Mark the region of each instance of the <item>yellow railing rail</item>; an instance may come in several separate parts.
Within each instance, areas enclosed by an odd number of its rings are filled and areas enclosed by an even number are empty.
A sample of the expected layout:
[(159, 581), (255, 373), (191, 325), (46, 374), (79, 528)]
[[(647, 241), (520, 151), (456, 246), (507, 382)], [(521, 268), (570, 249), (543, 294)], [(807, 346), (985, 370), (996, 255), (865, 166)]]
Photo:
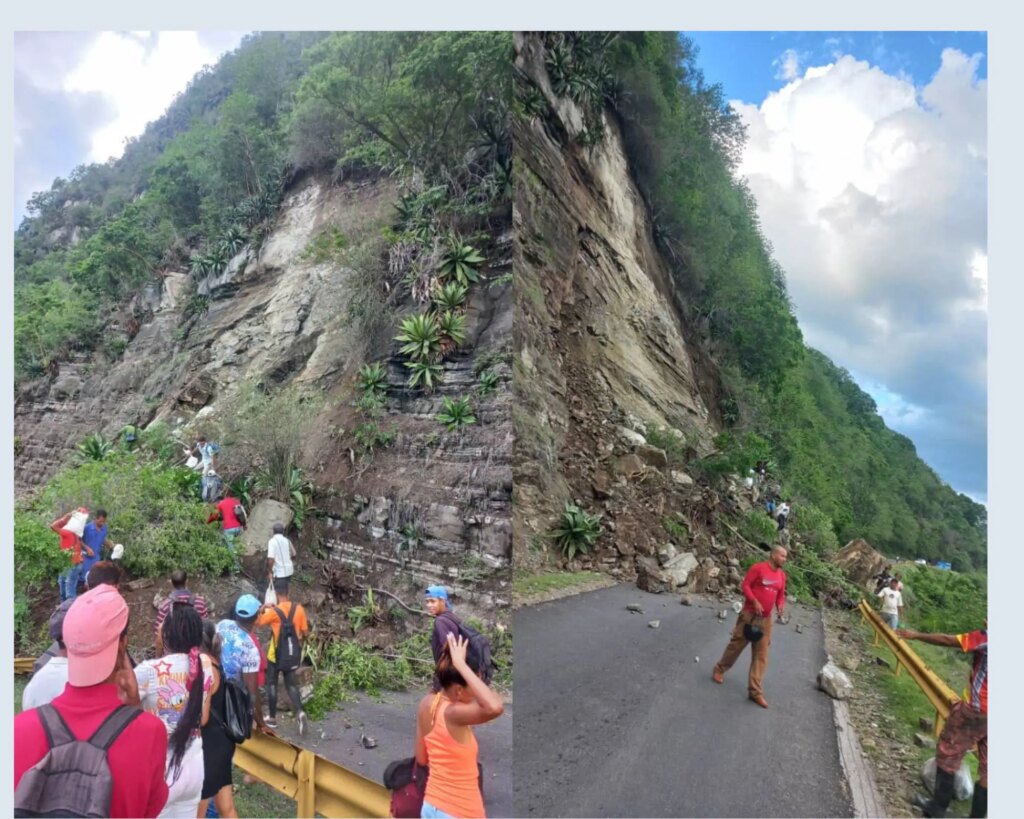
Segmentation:
[(236, 765), (297, 802), (297, 815), (300, 819), (318, 814), (328, 817), (388, 817), (390, 813), (390, 794), (383, 786), (322, 757), (279, 738), (255, 733), (252, 738), (237, 747), (234, 758)]
[[(234, 764), (295, 801), (299, 819), (319, 815), (344, 819), (351, 817), (388, 817), (390, 813), (390, 793), (384, 786), (280, 738), (255, 733), (251, 738), (236, 748)], [(34, 658), (17, 657), (15, 661), (15, 674), (30, 673)]]
[(952, 706), (959, 698), (945, 682), (926, 666), (919, 656), (882, 620), (878, 612), (873, 609), (866, 600), (862, 599), (859, 608), (863, 618), (872, 626), (875, 634), (875, 645), (884, 642), (893, 653), (896, 661), (895, 672), (898, 676), (901, 667), (905, 668), (935, 709), (935, 735), (939, 734)]

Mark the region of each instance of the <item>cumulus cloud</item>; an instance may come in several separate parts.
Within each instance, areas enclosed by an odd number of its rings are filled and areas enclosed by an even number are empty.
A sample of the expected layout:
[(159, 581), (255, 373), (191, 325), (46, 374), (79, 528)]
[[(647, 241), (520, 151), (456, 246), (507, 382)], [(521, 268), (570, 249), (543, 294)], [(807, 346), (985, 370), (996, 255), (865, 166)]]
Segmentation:
[(238, 45), (243, 32), (180, 32), (125, 31), (121, 32), (20, 32), (15, 35), (15, 120), (14, 125), (16, 218), (32, 192), (48, 188), (56, 176), (66, 176), (78, 164), (103, 161), (121, 156), (126, 138), (141, 134), (147, 123), (160, 117), (175, 96), (204, 65), (215, 63), (221, 53)]
[(871, 392), (886, 395), (886, 420), (915, 441), (922, 456), (953, 486), (980, 498), (986, 491), (987, 180), (986, 83), (976, 78), (980, 58), (947, 48), (931, 81), (917, 89), (903, 73), (895, 76), (846, 55), (825, 66), (811, 66), (759, 105), (733, 103), (748, 128), (748, 143), (740, 168), (756, 198), (763, 228), (787, 274), (789, 289), (808, 343), (878, 387)]

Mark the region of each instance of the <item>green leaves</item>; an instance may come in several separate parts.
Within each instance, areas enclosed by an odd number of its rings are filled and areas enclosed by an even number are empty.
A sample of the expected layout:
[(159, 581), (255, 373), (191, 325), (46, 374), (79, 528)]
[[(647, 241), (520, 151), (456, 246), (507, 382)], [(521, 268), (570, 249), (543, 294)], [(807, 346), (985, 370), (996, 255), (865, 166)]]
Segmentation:
[(571, 560), (579, 553), (588, 553), (602, 533), (601, 516), (590, 515), (574, 504), (566, 503), (565, 508), (550, 535), (567, 560)]
[(400, 351), (415, 361), (425, 361), (434, 359), (440, 353), (441, 331), (433, 314), (427, 313), (408, 317), (401, 322), (399, 334), (394, 339), (404, 343)]
[(112, 455), (114, 451), (114, 447), (112, 442), (105, 439), (101, 433), (97, 432), (87, 437), (77, 448), (80, 457), (86, 460), (101, 461)]
[(452, 277), (459, 284), (468, 288), (470, 283), (479, 281), (478, 267), (486, 260), (474, 247), (463, 243), (461, 239), (453, 235), (449, 240), (447, 249), (441, 259), (437, 275), (443, 279)]
[(465, 323), (465, 316), (459, 312), (447, 311), (437, 319), (438, 329), (443, 337), (442, 348), (446, 354), (452, 349), (462, 346), (466, 340)]
[(411, 370), (408, 386), (414, 389), (421, 386), (427, 392), (432, 391), (436, 383), (440, 380), (443, 369), (440, 364), (427, 360), (413, 360), (405, 362), (405, 366)]
[(457, 431), (476, 422), (476, 418), (472, 413), (469, 397), (462, 397), (455, 399), (445, 396), (443, 400), (443, 410), (436, 415), (437, 420), (446, 426), (449, 431)]
[(377, 396), (383, 395), (387, 389), (387, 371), (384, 365), (377, 361), (376, 363), (368, 364), (361, 367), (358, 376), (358, 381), (360, 388), (364, 393), (368, 393)]
[(460, 309), (465, 302), (468, 291), (468, 287), (458, 282), (449, 282), (438, 287), (434, 295), (434, 303), (439, 311), (454, 311)]

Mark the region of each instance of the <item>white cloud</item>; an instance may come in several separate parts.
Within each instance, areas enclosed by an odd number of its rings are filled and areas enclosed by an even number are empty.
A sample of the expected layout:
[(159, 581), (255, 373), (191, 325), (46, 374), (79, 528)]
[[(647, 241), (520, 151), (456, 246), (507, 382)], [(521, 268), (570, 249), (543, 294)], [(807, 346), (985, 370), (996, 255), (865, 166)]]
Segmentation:
[(70, 93), (100, 93), (111, 101), (116, 112), (115, 118), (92, 134), (89, 161), (102, 162), (121, 155), (125, 138), (141, 134), (147, 123), (160, 117), (177, 93), (182, 92), (193, 75), (205, 65), (215, 62), (219, 55), (210, 50), (201, 43), (197, 32), (160, 32), (153, 36), (148, 32), (103, 32), (94, 40), (79, 63), (63, 78), (62, 89)]
[(772, 64), (778, 67), (774, 78), (788, 81), (795, 79), (799, 76), (800, 70), (801, 57), (795, 49), (789, 48), (779, 57)]
[(987, 181), (986, 83), (976, 79), (980, 58), (947, 48), (933, 80), (918, 90), (904, 73), (894, 75), (846, 55), (825, 66), (810, 66), (758, 106), (733, 103), (748, 128), (748, 143), (739, 168), (755, 195), (763, 228), (787, 274), (789, 289), (808, 343), (886, 391), (886, 415), (896, 426), (925, 428), (929, 439), (914, 437), (929, 462), (973, 462), (963, 489), (984, 493), (987, 287), (986, 189)]

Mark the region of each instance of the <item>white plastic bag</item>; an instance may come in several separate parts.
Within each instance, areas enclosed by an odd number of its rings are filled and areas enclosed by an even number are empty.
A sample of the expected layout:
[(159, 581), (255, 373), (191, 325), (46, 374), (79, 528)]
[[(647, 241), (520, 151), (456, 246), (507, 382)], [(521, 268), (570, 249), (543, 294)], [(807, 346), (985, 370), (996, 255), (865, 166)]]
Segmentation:
[(111, 560), (119, 560), (123, 557), (124, 549), (123, 544), (118, 543), (113, 546), (111, 557)]
[(88, 513), (83, 507), (72, 513), (70, 519), (62, 528), (73, 533), (79, 537), (82, 537), (86, 523), (88, 520)]
[(190, 455), (185, 464), (186, 468), (191, 469), (195, 469), (200, 463), (199, 459), (194, 456), (195, 455)]
[(270, 582), (265, 593), (264, 603), (269, 606), (277, 605), (277, 596), (272, 582)]

